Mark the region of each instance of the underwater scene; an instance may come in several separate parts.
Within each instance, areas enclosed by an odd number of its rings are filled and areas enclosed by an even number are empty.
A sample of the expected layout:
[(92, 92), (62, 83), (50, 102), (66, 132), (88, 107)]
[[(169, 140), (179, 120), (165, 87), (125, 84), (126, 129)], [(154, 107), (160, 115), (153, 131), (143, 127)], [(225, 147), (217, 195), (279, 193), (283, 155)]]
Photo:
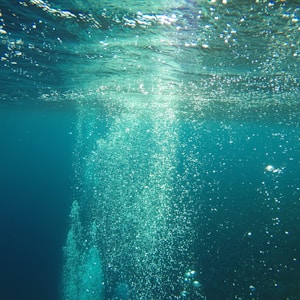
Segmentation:
[(0, 300), (155, 300), (300, 300), (300, 1), (268, 0), (168, 0), (101, 0), (1, 0), (0, 8)]

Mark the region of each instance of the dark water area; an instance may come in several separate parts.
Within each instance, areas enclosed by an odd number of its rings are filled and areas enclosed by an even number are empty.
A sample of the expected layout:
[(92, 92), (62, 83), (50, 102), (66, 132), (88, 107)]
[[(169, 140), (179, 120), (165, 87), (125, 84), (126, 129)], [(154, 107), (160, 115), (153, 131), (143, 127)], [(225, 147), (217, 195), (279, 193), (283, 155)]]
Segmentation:
[[(193, 150), (201, 160), (203, 172), (202, 179), (203, 188), (200, 192), (198, 183), (193, 184), (194, 176), (190, 179), (193, 189), (197, 191), (192, 197), (199, 200), (198, 204), (192, 209), (202, 211), (196, 221), (197, 227), (197, 237), (194, 245), (202, 270), (203, 282), (208, 299), (236, 299), (234, 294), (243, 293), (247, 295), (245, 299), (297, 299), (299, 295), (298, 283), (300, 274), (298, 269), (299, 245), (299, 200), (298, 133), (298, 129), (292, 126), (272, 124), (272, 122), (251, 123), (225, 122), (208, 122), (201, 126), (202, 133), (198, 133), (198, 145)], [(270, 163), (279, 166), (278, 172), (270, 172), (265, 169)], [(191, 132), (191, 128), (187, 127), (184, 132)], [(251, 286), (255, 287), (255, 291), (251, 291)]]
[(0, 227), (1, 232), (0, 263), (1, 267), (0, 278), (1, 299), (59, 299), (59, 289), (62, 266), (62, 250), (67, 230), (69, 209), (71, 201), (72, 163), (72, 154), (74, 143), (72, 132), (74, 128), (75, 113), (70, 109), (59, 109), (52, 106), (45, 107), (30, 105), (20, 106), (0, 104), (0, 136), (1, 140), (0, 159), (1, 172), (0, 187)]
[(298, 1), (203, 1), (79, 1), (12, 0), (0, 3), (0, 300), (152, 300), (300, 300), (300, 133), (299, 129), (300, 61), (300, 7)]

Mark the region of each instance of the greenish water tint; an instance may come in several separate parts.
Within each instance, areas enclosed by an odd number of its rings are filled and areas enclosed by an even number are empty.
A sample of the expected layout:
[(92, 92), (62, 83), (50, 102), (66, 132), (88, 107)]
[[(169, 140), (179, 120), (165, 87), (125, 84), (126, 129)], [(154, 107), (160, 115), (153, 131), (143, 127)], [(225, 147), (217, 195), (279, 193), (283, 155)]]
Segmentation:
[[(47, 267), (54, 261), (55, 276), (34, 268), (23, 285), (22, 299), (40, 299), (42, 294), (52, 294), (51, 299), (183, 299), (250, 299), (298, 299), (300, 274), (299, 261), (299, 199), (300, 195), (299, 168), (299, 65), (300, 5), (295, 1), (128, 1), (59, 1), (28, 0), (7, 2), (0, 7), (0, 49), (2, 122), (12, 127), (14, 117), (19, 130), (2, 130), (1, 138), (8, 141), (1, 154), (3, 165), (3, 211), (7, 210), (14, 176), (5, 176), (15, 168), (21, 175), (16, 184), (31, 191), (24, 194), (22, 207), (15, 208), (24, 221), (32, 213), (53, 220), (53, 226), (37, 233), (41, 219), (34, 221), (30, 232), (39, 236), (34, 243)], [(9, 299), (20, 299), (19, 294), (9, 292), (21, 282), (17, 266), (12, 273), (6, 263), (3, 288)], [(32, 264), (35, 251), (27, 240), (29, 255), (23, 256), (19, 250), (10, 260), (19, 261), (20, 274)], [(35, 272), (41, 274), (43, 285), (35, 294), (30, 287), (35, 280)], [(3, 226), (6, 236), (18, 232), (7, 220)], [(32, 133), (29, 142), (19, 147), (14, 137), (26, 138), (28, 132)], [(38, 244), (52, 241), (56, 251), (43, 250)], [(4, 257), (16, 246), (6, 238)], [(56, 203), (52, 214), (46, 214), (43, 204), (48, 207)], [(47, 185), (41, 185), (36, 172), (45, 176)], [(53, 187), (55, 201), (49, 199), (49, 186)], [(48, 231), (57, 233), (57, 239), (49, 239)], [(41, 194), (45, 196), (42, 207), (38, 205)], [(54, 138), (49, 140), (47, 133), (51, 128)], [(28, 166), (29, 157), (35, 160)]]
[(10, 104), (0, 104), (0, 135), (1, 139), (0, 160), (1, 171), (0, 178), (0, 260), (1, 267), (0, 278), (1, 299), (45, 299), (50, 300), (59, 298), (58, 288), (60, 284), (62, 258), (61, 248), (66, 238), (68, 222), (66, 216), (68, 215), (72, 198), (72, 150), (74, 146), (74, 138), (70, 133), (74, 128), (75, 117), (74, 110), (58, 108), (51, 106), (22, 105), (18, 107)]

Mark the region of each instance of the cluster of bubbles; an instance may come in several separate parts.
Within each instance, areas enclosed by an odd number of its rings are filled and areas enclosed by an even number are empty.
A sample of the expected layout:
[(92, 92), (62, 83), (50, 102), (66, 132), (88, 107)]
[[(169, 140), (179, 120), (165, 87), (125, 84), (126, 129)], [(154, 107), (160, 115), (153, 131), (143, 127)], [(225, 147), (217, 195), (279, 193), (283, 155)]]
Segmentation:
[(280, 174), (283, 172), (284, 168), (276, 168), (272, 165), (267, 165), (265, 168), (265, 172), (268, 172)]
[(202, 293), (202, 285), (197, 279), (197, 272), (194, 270), (189, 269), (189, 270), (185, 272), (183, 279), (183, 289), (180, 294), (180, 298), (178, 299), (194, 299), (195, 297), (198, 299), (206, 299), (206, 298)]

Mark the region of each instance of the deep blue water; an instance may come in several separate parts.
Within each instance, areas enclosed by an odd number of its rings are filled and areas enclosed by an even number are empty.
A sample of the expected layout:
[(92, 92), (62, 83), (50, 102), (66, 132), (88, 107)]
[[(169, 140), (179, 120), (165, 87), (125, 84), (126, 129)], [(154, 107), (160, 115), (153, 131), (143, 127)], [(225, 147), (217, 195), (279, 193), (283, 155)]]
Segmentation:
[[(289, 293), (294, 300), (298, 298), (299, 292), (298, 288), (299, 274), (297, 258), (299, 254), (298, 242), (299, 200), (298, 182), (299, 174), (298, 164), (294, 162), (298, 154), (297, 146), (293, 151), (288, 145), (288, 150), (282, 152), (283, 144), (290, 144), (293, 140), (297, 145), (298, 133), (294, 127), (276, 125), (269, 122), (240, 124), (236, 122), (229, 122), (230, 132), (218, 123), (210, 122), (201, 127), (209, 131), (199, 141), (198, 147), (206, 161), (204, 168), (204, 187), (202, 191), (192, 196), (202, 199), (201, 214), (197, 223), (197, 229), (198, 237), (195, 241), (196, 251), (202, 264), (204, 280), (208, 299), (232, 299), (228, 290), (247, 293), (251, 285), (255, 286), (256, 290), (253, 294), (253, 299), (286, 299)], [(281, 174), (265, 172), (264, 168), (269, 162), (279, 164), (284, 170)]]
[(71, 201), (72, 163), (72, 151), (74, 143), (74, 137), (70, 134), (74, 127), (74, 111), (55, 107), (25, 106), (18, 107), (2, 104), (0, 109), (1, 137), (0, 163), (1, 167), (0, 212), (1, 243), (0, 254), (1, 267), (0, 280), (1, 299), (58, 299), (61, 273), (62, 255), (61, 248), (65, 241), (66, 229), (68, 223), (67, 218)]
[(210, 300), (295, 300), (300, 299), (300, 162), (299, 100), (300, 84), (300, 7), (298, 1), (184, 1), (116, 2), (27, 0), (5, 2), (0, 5), (0, 300), (62, 299), (67, 300), (205, 299)]

